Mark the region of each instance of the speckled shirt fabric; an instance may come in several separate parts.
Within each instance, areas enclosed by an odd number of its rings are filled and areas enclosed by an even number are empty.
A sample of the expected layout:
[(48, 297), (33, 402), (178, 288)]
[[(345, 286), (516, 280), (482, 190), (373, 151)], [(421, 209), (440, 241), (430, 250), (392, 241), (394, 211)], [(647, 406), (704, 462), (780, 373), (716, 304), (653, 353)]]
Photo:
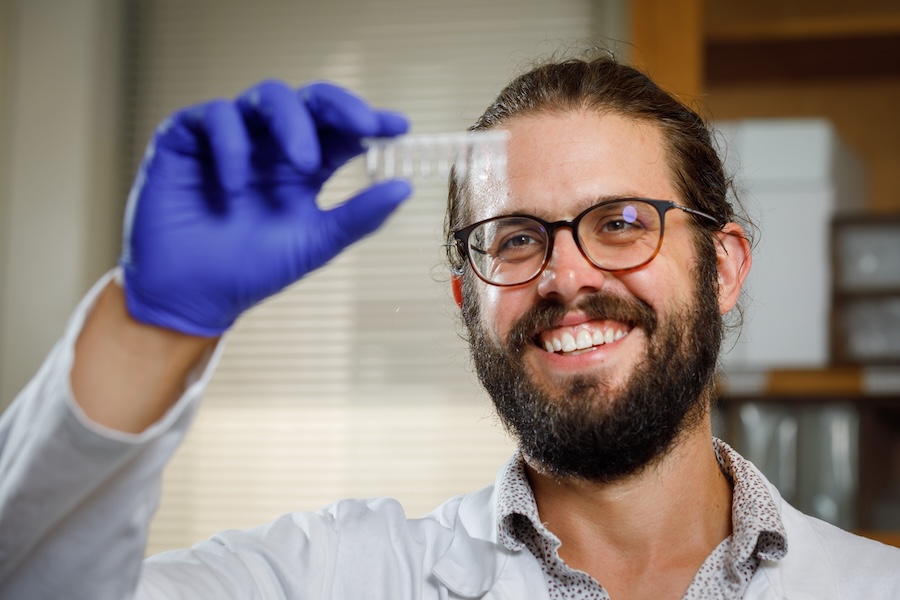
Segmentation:
[[(738, 453), (721, 440), (713, 439), (713, 446), (721, 469), (733, 483), (732, 535), (721, 542), (701, 566), (684, 596), (684, 600), (740, 599), (762, 560), (780, 560), (788, 551), (785, 530), (777, 509), (764, 481)], [(611, 600), (606, 590), (588, 574), (569, 568), (557, 553), (562, 542), (541, 523), (532, 491), (527, 480), (521, 455), (517, 454), (506, 466), (498, 489), (499, 540), (510, 550), (527, 549), (537, 557), (543, 569), (551, 600)]]

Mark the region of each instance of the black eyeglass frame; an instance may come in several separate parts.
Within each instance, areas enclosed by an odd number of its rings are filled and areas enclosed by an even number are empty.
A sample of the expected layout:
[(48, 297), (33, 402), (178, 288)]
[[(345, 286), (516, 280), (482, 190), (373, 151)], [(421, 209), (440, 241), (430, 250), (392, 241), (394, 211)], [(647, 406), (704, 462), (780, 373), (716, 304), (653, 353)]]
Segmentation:
[[(549, 222), (535, 216), (524, 214), (511, 214), (495, 216), (472, 224), (453, 232), (453, 237), (460, 256), (469, 264), (476, 276), (487, 284), (499, 287), (513, 287), (527, 284), (535, 280), (546, 268), (549, 263), (557, 230), (567, 228), (572, 231), (575, 244), (586, 260), (598, 269), (611, 273), (633, 270), (644, 266), (654, 260), (661, 248), (665, 229), (665, 215), (669, 210), (678, 209), (684, 212), (710, 221), (720, 228), (724, 225), (720, 220), (704, 212), (680, 205), (672, 201), (635, 197), (626, 197), (607, 200), (590, 206), (573, 219)], [(578, 231), (581, 220), (588, 214), (599, 207), (609, 204), (629, 201), (640, 202), (651, 205), (657, 210), (660, 220), (660, 230), (656, 247), (648, 259), (638, 264), (624, 268), (612, 269), (599, 266), (594, 260), (590, 258), (582, 246)], [(490, 281), (481, 275), (471, 259), (468, 240), (472, 232), (483, 225), (498, 220), (517, 217), (530, 219), (540, 224), (547, 233), (548, 241), (543, 260), (541, 265), (534, 275), (524, 281), (515, 283), (497, 283)], [(456, 274), (462, 275), (461, 267)]]

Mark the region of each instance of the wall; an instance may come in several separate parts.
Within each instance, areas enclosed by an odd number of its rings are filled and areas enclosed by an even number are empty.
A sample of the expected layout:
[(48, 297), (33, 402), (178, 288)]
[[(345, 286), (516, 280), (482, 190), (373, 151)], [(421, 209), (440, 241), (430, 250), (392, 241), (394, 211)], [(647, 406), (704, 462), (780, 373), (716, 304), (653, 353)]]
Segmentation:
[[(7, 101), (10, 91), (8, 83), (8, 70), (10, 43), (10, 2), (0, 1), (0, 252), (6, 251), (6, 230), (9, 226), (7, 211), (7, 187), (2, 183), (8, 181), (6, 154), (6, 144), (8, 124)], [(5, 302), (7, 286), (6, 281), (6, 261), (0, 258), (0, 340), (4, 340), (5, 320), (2, 316), (5, 312)], [(3, 392), (3, 350), (0, 344), (0, 412), (4, 408), (9, 399)]]
[(70, 311), (93, 280), (114, 263), (120, 207), (118, 196), (121, 3), (116, 0), (11, 0), (3, 4), (4, 50), (7, 59), (3, 85), (0, 166), (4, 217), (0, 222), (0, 278), (2, 285), (0, 311), (0, 408), (6, 405), (29, 379), (60, 334)]

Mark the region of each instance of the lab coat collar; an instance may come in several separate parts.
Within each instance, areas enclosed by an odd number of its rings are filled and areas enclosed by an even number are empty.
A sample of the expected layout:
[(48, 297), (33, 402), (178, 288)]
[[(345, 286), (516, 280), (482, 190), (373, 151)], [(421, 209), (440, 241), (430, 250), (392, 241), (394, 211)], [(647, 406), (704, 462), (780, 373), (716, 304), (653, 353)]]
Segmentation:
[(466, 598), (481, 598), (493, 587), (499, 576), (509, 552), (501, 545), (497, 543), (496, 518), (497, 484), (462, 497), (453, 527), (453, 537), (447, 550), (435, 565), (433, 572), (437, 579), (455, 593)]
[(817, 533), (813, 530), (808, 517), (784, 501), (777, 489), (769, 482), (755, 466), (750, 465), (764, 480), (783, 521), (786, 532), (788, 546), (786, 555), (780, 560), (762, 560), (757, 572), (746, 591), (745, 598), (815, 599), (819, 600), (836, 597), (839, 588), (831, 558), (823, 546)]
[(446, 552), (437, 562), (433, 570), (435, 577), (452, 592), (464, 598), (524, 598), (542, 600), (547, 598), (546, 586), (540, 566), (530, 552), (521, 550), (512, 550), (500, 543), (497, 514), (499, 482), (503, 472), (501, 468), (494, 485), (475, 493), (464, 496), (459, 504), (457, 516), (454, 522), (453, 538)]

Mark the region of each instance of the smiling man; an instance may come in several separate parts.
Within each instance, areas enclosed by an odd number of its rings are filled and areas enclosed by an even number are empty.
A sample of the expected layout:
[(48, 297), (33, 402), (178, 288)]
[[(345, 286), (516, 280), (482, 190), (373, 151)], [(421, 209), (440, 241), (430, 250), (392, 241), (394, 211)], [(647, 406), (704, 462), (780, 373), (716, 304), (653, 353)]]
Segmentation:
[(102, 280), (78, 309), (60, 346), (3, 418), (0, 434), (0, 598), (386, 598), (580, 598), (589, 599), (732, 598), (900, 598), (900, 551), (852, 535), (793, 510), (755, 468), (711, 433), (710, 410), (724, 315), (734, 308), (751, 264), (750, 245), (726, 196), (730, 187), (704, 121), (640, 73), (606, 56), (544, 64), (512, 81), (474, 126), (509, 133), (505, 179), (451, 179), (447, 236), (453, 283), (477, 373), (520, 449), (490, 487), (449, 500), (426, 518), (410, 520), (393, 500), (343, 500), (316, 513), (294, 513), (256, 530), (223, 533), (204, 543), (142, 561), (147, 525), (157, 502), (160, 471), (186, 432), (217, 357), (216, 342), (244, 310), (321, 266), (348, 245), (375, 230), (411, 191), (403, 180), (374, 185), (340, 207), (324, 212), (314, 203), (321, 186), (342, 163), (359, 152), (362, 137), (400, 135), (407, 124), (399, 114), (374, 109), (344, 90), (321, 82), (295, 91), (268, 81), (232, 102), (218, 101), (181, 111), (159, 127), (130, 196), (119, 276)]
[[(777, 510), (760, 477), (735, 478), (731, 462), (742, 460), (722, 443), (713, 448), (710, 419), (713, 379), (722, 332), (722, 315), (734, 306), (751, 262), (748, 243), (725, 196), (729, 186), (700, 118), (633, 71), (604, 59), (590, 64), (578, 61), (542, 67), (513, 82), (475, 127), (502, 127), (510, 132), (508, 193), (491, 202), (482, 200), (477, 186), (458, 186), (451, 191), (452, 223), (471, 223), (455, 234), (459, 257), (469, 259), (468, 271), (458, 259), (456, 284), (477, 370), (503, 421), (519, 441), (523, 457), (512, 464), (500, 484), (510, 545), (523, 544), (539, 557), (551, 589), (582, 590), (579, 597), (667, 598), (690, 597), (741, 597), (763, 554), (777, 560), (785, 555), (785, 534), (779, 519), (754, 519), (740, 513), (744, 549), (732, 541), (732, 488), (777, 515)], [(512, 489), (534, 490), (516, 500)], [(522, 93), (540, 88), (540, 96)]]

